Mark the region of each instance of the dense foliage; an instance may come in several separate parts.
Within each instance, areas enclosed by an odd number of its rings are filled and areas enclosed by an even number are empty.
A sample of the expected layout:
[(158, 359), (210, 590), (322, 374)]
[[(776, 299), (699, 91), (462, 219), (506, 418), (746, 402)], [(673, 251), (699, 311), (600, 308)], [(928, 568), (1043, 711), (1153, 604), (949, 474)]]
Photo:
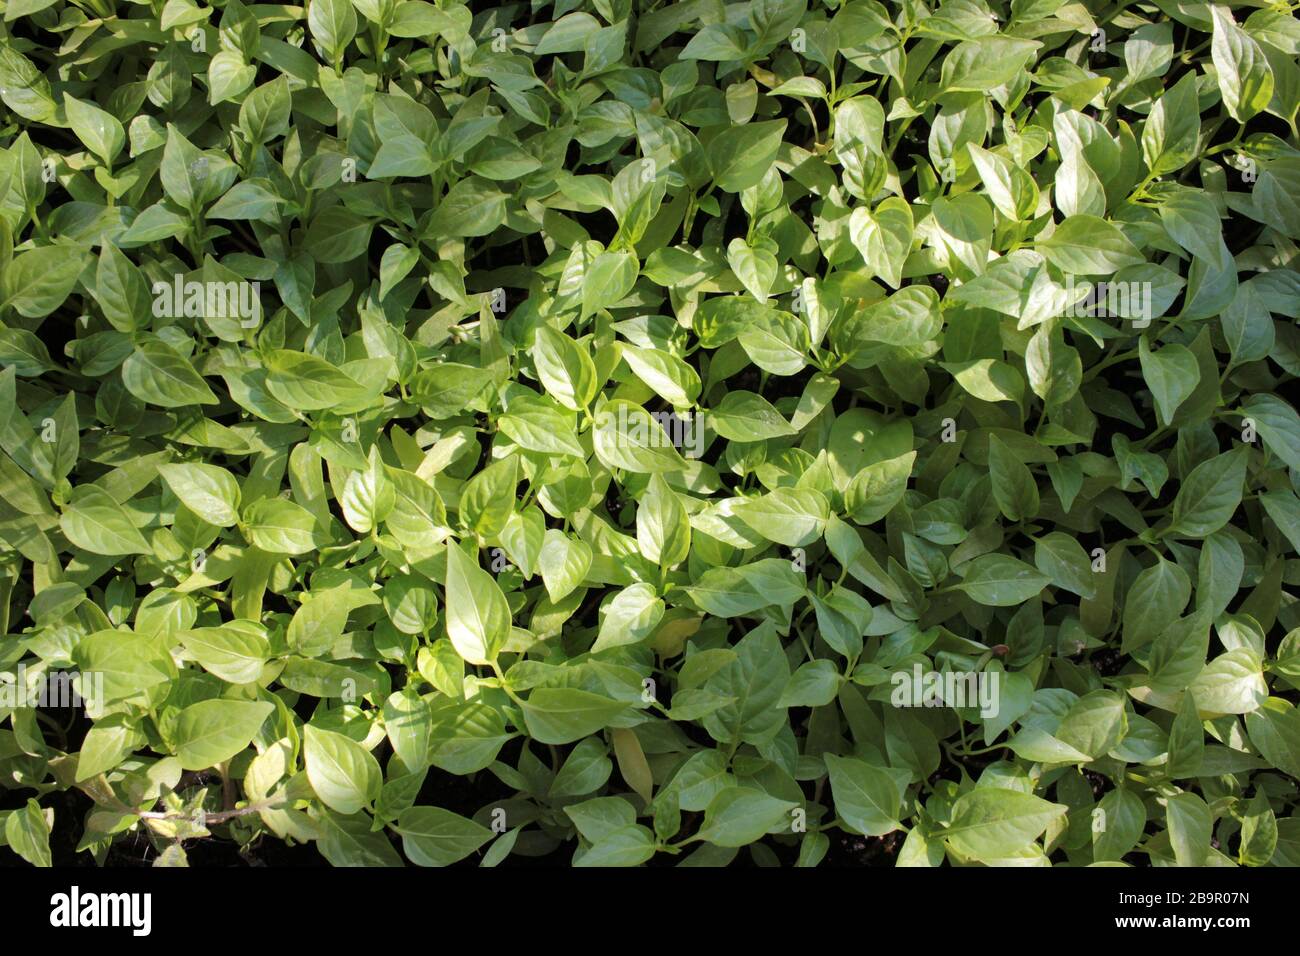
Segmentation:
[(0, 35), (0, 671), (0, 844), (33, 864), (135, 858), (182, 866), (197, 847), (313, 845), (333, 865), (494, 864), (541, 856), (562, 864), (1300, 865), (1300, 556), (1300, 420), (1284, 389), (1300, 372), (1299, 25), (1288, 2), (877, 0), (547, 0), (491, 6), (417, 0), (311, 0), (304, 6), (182, 0), (6, 0)]

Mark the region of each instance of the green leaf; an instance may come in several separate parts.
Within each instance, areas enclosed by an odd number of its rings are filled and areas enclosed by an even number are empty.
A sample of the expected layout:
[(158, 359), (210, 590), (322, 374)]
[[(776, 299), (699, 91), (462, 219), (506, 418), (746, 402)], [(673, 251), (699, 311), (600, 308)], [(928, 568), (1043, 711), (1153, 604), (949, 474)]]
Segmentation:
[(623, 360), (638, 378), (651, 388), (670, 405), (677, 408), (690, 408), (699, 396), (699, 375), (695, 370), (676, 356), (663, 352), (623, 345)]
[(1239, 284), (1232, 302), (1223, 310), (1220, 317), (1224, 335), (1232, 355), (1233, 364), (1237, 365), (1266, 358), (1274, 347), (1275, 333), (1269, 310), (1250, 282)]
[[(645, 474), (674, 471), (682, 467), (682, 458), (677, 450), (673, 435), (654, 417), (639, 405), (623, 400), (609, 401), (595, 417), (595, 424), (592, 433), (596, 456), (605, 467)], [(690, 423), (688, 427), (699, 428)]]
[(1219, 88), (1225, 106), (1233, 119), (1243, 123), (1264, 109), (1272, 96), (1274, 84), (1273, 73), (1262, 50), (1249, 33), (1237, 26), (1228, 10), (1213, 4), (1209, 9), (1213, 22), (1211, 51)]
[(112, 770), (137, 749), (147, 746), (149, 738), (136, 727), (137, 722), (121, 714), (114, 714), (100, 720), (88, 730), (77, 759), (77, 781), (81, 782)]
[(592, 647), (592, 653), (614, 647), (639, 643), (648, 638), (664, 615), (664, 602), (656, 596), (653, 588), (649, 584), (639, 583), (630, 586), (617, 593), (602, 609), (603, 614), (596, 642)]
[(1167, 768), (1169, 776), (1176, 779), (1196, 776), (1202, 763), (1205, 745), (1205, 736), (1193, 694), (1189, 692), (1184, 694), (1177, 714), (1170, 729)]
[(184, 770), (202, 770), (216, 766), (230, 759), (245, 749), (274, 708), (271, 703), (215, 699), (202, 701), (184, 708), (178, 715), (174, 734), (176, 755)]
[(1170, 843), (1179, 866), (1195, 867), (1205, 865), (1210, 850), (1213, 822), (1211, 810), (1200, 797), (1192, 793), (1178, 793), (1166, 799), (1166, 821)]
[(189, 361), (160, 339), (151, 338), (137, 343), (135, 349), (126, 359), (121, 368), (122, 381), (128, 391), (142, 401), (165, 408), (178, 408), (198, 404), (218, 404), (219, 400)]
[[(221, 153), (200, 151), (172, 124), (168, 123), (162, 161), (159, 170), (160, 180), (167, 197), (183, 209), (193, 212), (199, 211), (225, 192), (235, 178), (236, 172), (233, 164)], [(224, 77), (209, 70), (209, 78), (219, 83), (234, 79), (235, 83), (247, 86), (254, 72), (250, 66), (246, 72), (240, 68)], [(223, 54), (219, 53), (212, 57), (216, 63)], [(231, 51), (221, 51), (229, 56)]]
[(509, 607), (498, 583), (455, 544), (447, 547), (446, 598), (447, 635), (460, 656), (470, 664), (485, 665), (494, 662), (510, 635), (511, 619)]
[(585, 542), (573, 539), (556, 529), (547, 529), (540, 554), (538, 566), (551, 601), (557, 603), (581, 584), (591, 566), (592, 560), (592, 550)]
[(900, 790), (896, 774), (861, 760), (828, 754), (825, 758), (829, 772), (832, 793), (837, 813), (856, 832), (869, 836), (881, 836), (899, 828)]
[(1290, 543), (1293, 550), (1300, 552), (1300, 499), (1288, 492), (1269, 492), (1259, 496), (1260, 503), (1269, 517)]
[(992, 860), (1008, 858), (1023, 850), (1067, 811), (1066, 806), (1051, 803), (1029, 793), (992, 787), (978, 787), (957, 799), (952, 807), (950, 824), (945, 832), (947, 843), (960, 854), (979, 860)]
[(655, 853), (654, 835), (644, 826), (629, 825), (606, 834), (579, 857), (575, 856), (574, 866), (585, 867), (636, 866), (649, 860)]
[(1257, 394), (1249, 397), (1243, 404), (1243, 409), (1252, 426), (1263, 440), (1265, 447), (1291, 468), (1300, 470), (1300, 417), (1292, 407), (1272, 394)]
[(956, 586), (979, 604), (998, 607), (1011, 606), (1023, 603), (1038, 594), (1049, 581), (1048, 577), (1030, 565), (1005, 555), (987, 555), (975, 559), (967, 566), (964, 577)]
[(1195, 357), (1187, 347), (1175, 344), (1165, 346), (1156, 352), (1150, 350), (1146, 338), (1139, 339), (1139, 356), (1143, 376), (1154, 397), (1161, 425), (1169, 425), (1176, 410), (1194, 391), (1200, 379), (1200, 370)]
[(1123, 699), (1119, 694), (1108, 691), (1094, 691), (1079, 698), (1068, 710), (1053, 734), (1057, 740), (1093, 760), (1098, 760), (1114, 749), (1126, 733), (1127, 721)]
[(106, 165), (110, 166), (125, 143), (125, 133), (121, 124), (114, 116), (91, 103), (76, 99), (64, 92), (64, 105), (69, 124), (79, 140)]
[(1250, 741), (1271, 764), (1293, 777), (1300, 780), (1300, 712), (1287, 702), (1279, 698), (1270, 697), (1257, 709), (1246, 715), (1246, 726)]
[(1036, 41), (1000, 36), (989, 36), (960, 43), (944, 58), (940, 87), (945, 92), (964, 90), (984, 92), (1008, 82), (1019, 73), (1028, 59), (1033, 56), (1040, 44)]
[(1253, 866), (1265, 866), (1272, 860), (1278, 843), (1278, 825), (1267, 796), (1262, 789), (1258, 789), (1248, 806), (1242, 821), (1242, 834), (1239, 853), (1239, 859), (1242, 864)]
[(265, 356), (267, 372), (265, 381), (267, 390), (277, 399), (288, 407), (303, 410), (331, 409), (368, 398), (371, 391), (331, 363), (313, 355), (283, 349), (271, 352)]
[(1048, 261), (1065, 272), (1076, 275), (1109, 275), (1126, 266), (1142, 264), (1145, 260), (1136, 247), (1114, 223), (1086, 214), (1078, 214), (1069, 217), (1059, 224), (1048, 238), (1036, 241), (1036, 247)]
[(688, 590), (692, 599), (706, 612), (721, 617), (732, 617), (750, 613), (767, 606), (791, 604), (805, 593), (805, 585), (789, 561), (771, 557), (737, 568), (710, 568), (703, 573)]
[(849, 227), (852, 241), (864, 260), (891, 288), (898, 289), (902, 282), (902, 270), (912, 245), (914, 230), (913, 216), (910, 205), (898, 197), (892, 196), (885, 199), (873, 210), (862, 207), (855, 208), (850, 218)]
[(467, 531), (483, 537), (492, 537), (504, 530), (515, 507), (515, 489), (518, 482), (518, 463), (515, 455), (490, 464), (472, 478), (462, 490), (459, 505), (461, 523)]
[(399, 817), (395, 828), (402, 838), (403, 849), (409, 859), (420, 866), (449, 866), (472, 854), (492, 838), (492, 831), (458, 814), (439, 807), (416, 806), (404, 810)]
[(1173, 504), (1169, 534), (1190, 537), (1203, 538), (1217, 531), (1229, 521), (1240, 503), (1246, 474), (1247, 456), (1244, 448), (1238, 448), (1197, 465), (1181, 485)]
[(707, 24), (695, 34), (680, 54), (682, 58), (715, 61), (741, 60), (745, 57), (747, 44), (744, 32), (738, 27), (732, 25), (719, 23)]
[(237, 480), (225, 469), (217, 466), (200, 463), (166, 464), (159, 466), (159, 474), (179, 500), (198, 516), (210, 524), (220, 527), (232, 527), (239, 519), (240, 488)]
[(1228, 651), (1207, 664), (1189, 687), (1202, 711), (1212, 714), (1248, 714), (1260, 707), (1267, 698), (1267, 689), (1262, 672), (1262, 663), (1257, 653), (1249, 647), (1239, 647)]
[(571, 418), (546, 399), (522, 396), (511, 402), (508, 412), (499, 419), (499, 426), (504, 434), (524, 449), (545, 454), (558, 455), (567, 455), (578, 458), (586, 457), (584, 451), (577, 438)]
[(372, 449), (367, 468), (352, 472), (345, 481), (340, 503), (345, 519), (354, 530), (362, 534), (368, 533), (384, 521), (396, 506), (396, 493), (376, 450)]
[(129, 512), (108, 494), (94, 486), (85, 486), (76, 496), (72, 504), (63, 512), (59, 522), (60, 528), (74, 546), (94, 554), (111, 555), (146, 554), (152, 553), (152, 548), (134, 524)]
[(843, 678), (830, 660), (817, 660), (807, 662), (799, 667), (792, 675), (783, 692), (779, 702), (782, 707), (807, 707), (826, 706), (834, 700)]
[(341, 206), (332, 206), (325, 209), (312, 220), (305, 237), (305, 248), (319, 262), (329, 264), (348, 262), (360, 256), (369, 246), (373, 223), (368, 219)]
[(43, 318), (63, 304), (75, 286), (83, 265), (81, 248), (69, 245), (47, 245), (20, 253), (7, 263), (0, 277), (0, 308), (11, 308), (22, 315), (31, 318)]
[(1035, 541), (1034, 563), (1038, 570), (1049, 577), (1051, 584), (1065, 589), (1087, 599), (1095, 598), (1097, 584), (1090, 558), (1076, 538), (1061, 532), (1052, 532)]
[(120, 331), (129, 333), (144, 327), (152, 308), (148, 285), (140, 271), (121, 250), (111, 243), (104, 243), (101, 249), (97, 268), (94, 295), (109, 322)]
[(244, 99), (239, 111), (239, 126), (251, 144), (263, 144), (282, 136), (288, 129), (292, 104), (287, 76), (282, 75), (276, 79), (257, 87)]
[(817, 491), (779, 488), (759, 497), (744, 499), (733, 506), (731, 510), (744, 524), (766, 539), (791, 547), (806, 546), (821, 537), (830, 513), (829, 505), (824, 495)]
[(625, 828), (634, 824), (637, 816), (635, 809), (625, 800), (615, 797), (600, 797), (564, 807), (564, 812), (572, 821), (583, 838), (592, 843), (597, 843)]
[(51, 829), (45, 813), (35, 799), (29, 799), (22, 808), (11, 811), (5, 819), (4, 834), (6, 843), (16, 853), (33, 866), (47, 868), (53, 865), (50, 844)]
[(786, 420), (767, 400), (752, 392), (730, 391), (709, 414), (709, 421), (718, 434), (725, 438), (737, 441), (753, 441), (795, 434), (794, 430)]
[[(176, 666), (172, 660), (142, 637), (125, 631), (103, 630), (90, 634), (79, 642), (73, 653), (73, 659), (83, 673), (96, 675), (103, 683), (102, 691), (103, 703), (110, 704), (135, 697), (176, 677)], [(83, 692), (83, 697), (89, 699), (90, 695)]]
[(691, 529), (685, 509), (678, 497), (659, 474), (652, 474), (645, 493), (639, 502), (636, 514), (636, 535), (639, 548), (646, 559), (666, 567), (671, 567), (683, 561), (689, 553), (691, 538)]
[(10, 110), (22, 117), (42, 123), (48, 122), (57, 111), (57, 102), (52, 98), (49, 80), (37, 70), (31, 61), (10, 46), (0, 47), (0, 98)]
[(1193, 73), (1185, 73), (1179, 81), (1163, 93), (1156, 102), (1142, 130), (1141, 141), (1143, 157), (1152, 177), (1181, 170), (1194, 157), (1200, 133), (1200, 113), (1197, 95), (1197, 76)]
[(1095, 861), (1118, 861), (1137, 844), (1143, 833), (1147, 818), (1146, 808), (1139, 797), (1128, 789), (1117, 789), (1107, 792), (1098, 803), (1094, 815), (1100, 810), (1099, 826), (1091, 827), (1093, 842), (1093, 857)]
[(578, 412), (589, 405), (599, 386), (594, 365), (589, 355), (567, 336), (544, 325), (537, 328), (532, 354), (539, 380), (549, 395), (567, 408)]
[(760, 302), (765, 302), (776, 278), (778, 265), (775, 255), (763, 248), (750, 246), (742, 237), (735, 237), (727, 246), (727, 260), (733, 272), (747, 291)]
[(715, 136), (707, 146), (708, 161), (715, 185), (724, 192), (739, 193), (758, 184), (773, 164), (787, 127), (786, 120), (772, 120), (727, 127)]
[(13, 366), (17, 375), (28, 377), (34, 377), (56, 368), (43, 342), (32, 333), (22, 329), (2, 329), (0, 333), (0, 362)]
[(329, 60), (336, 63), (340, 61), (343, 53), (357, 32), (357, 15), (350, 0), (312, 0), (307, 9), (307, 22), (312, 38), (321, 48)]
[(303, 733), (303, 749), (307, 778), (314, 792), (326, 806), (338, 813), (347, 816), (358, 813), (378, 798), (382, 784), (381, 770), (374, 756), (360, 744), (345, 735), (306, 724)]
[(299, 555), (313, 550), (319, 543), (315, 517), (309, 511), (293, 501), (277, 497), (255, 501), (244, 510), (242, 528), (251, 545), (272, 554)]
[(844, 504), (854, 521), (862, 525), (868, 525), (888, 515), (903, 497), (916, 460), (916, 452), (912, 452), (868, 465), (855, 475), (844, 492)]
[(317, 846), (322, 854), (331, 865), (338, 866), (398, 867), (403, 865), (401, 858), (384, 832), (372, 830), (372, 821), (366, 815), (342, 816), (323, 810), (316, 819), (320, 830)]
[(181, 631), (176, 635), (188, 653), (208, 672), (232, 684), (247, 684), (257, 680), (271, 654), (270, 644), (262, 629), (251, 621), (233, 621), (221, 626)]
[(989, 443), (989, 457), (990, 475), (995, 499), (1001, 512), (1008, 520), (1013, 522), (1031, 518), (1037, 515), (1040, 503), (1038, 489), (1032, 474), (1020, 459), (996, 436), (991, 436)]
[(752, 843), (773, 829), (792, 820), (791, 812), (797, 807), (796, 803), (781, 800), (760, 791), (742, 787), (733, 787), (721, 791), (709, 804), (705, 811), (704, 821), (697, 836), (701, 840), (723, 847), (739, 847)]
[(525, 722), (529, 735), (540, 743), (560, 745), (577, 741), (608, 726), (610, 721), (624, 712), (626, 705), (610, 698), (575, 688), (541, 688), (533, 691), (522, 707)]
[(1144, 646), (1152, 641), (1176, 620), (1185, 608), (1191, 593), (1190, 579), (1181, 567), (1160, 557), (1155, 565), (1143, 570), (1133, 582), (1125, 602), (1122, 626), (1122, 645), (1125, 652)]
[(428, 234), (438, 236), (474, 237), (487, 235), (504, 222), (507, 196), (486, 180), (470, 177), (456, 183), (438, 205), (428, 224)]
[(779, 706), (780, 697), (790, 678), (790, 667), (773, 628), (769, 625), (754, 629), (735, 646), (736, 659), (712, 676), (705, 684), (705, 689), (730, 698), (731, 702), (706, 716), (703, 721), (705, 729), (719, 742), (746, 741), (757, 744), (770, 740), (785, 722), (785, 710)]

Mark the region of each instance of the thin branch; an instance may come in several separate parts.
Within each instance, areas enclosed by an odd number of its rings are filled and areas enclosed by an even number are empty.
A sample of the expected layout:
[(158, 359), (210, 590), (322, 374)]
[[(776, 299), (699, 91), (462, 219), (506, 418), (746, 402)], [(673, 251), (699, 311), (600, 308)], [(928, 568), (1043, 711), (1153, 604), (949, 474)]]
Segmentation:
[[(268, 809), (277, 809), (283, 807), (283, 803), (264, 803), (251, 805), (247, 807), (223, 811), (215, 813), (203, 813), (201, 819), (204, 824), (219, 824), (231, 819), (259, 812)], [(134, 811), (141, 819), (168, 820), (195, 820), (197, 815), (184, 813), (153, 811)]]

